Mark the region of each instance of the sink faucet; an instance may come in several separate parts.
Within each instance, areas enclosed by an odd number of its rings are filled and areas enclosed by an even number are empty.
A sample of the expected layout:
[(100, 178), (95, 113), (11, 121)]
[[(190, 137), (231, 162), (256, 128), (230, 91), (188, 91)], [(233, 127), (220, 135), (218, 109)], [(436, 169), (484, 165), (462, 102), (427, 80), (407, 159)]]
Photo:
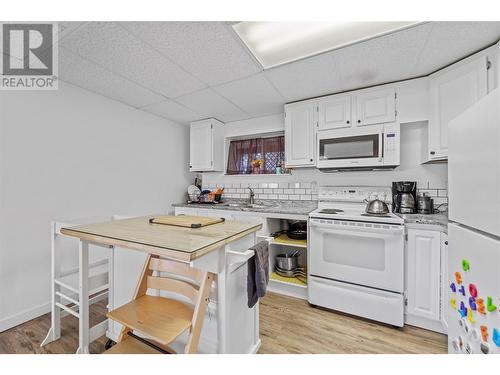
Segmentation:
[(255, 203), (255, 199), (254, 196), (255, 198), (254, 192), (249, 186), (248, 188), (250, 192), (249, 193), (248, 204), (253, 204)]

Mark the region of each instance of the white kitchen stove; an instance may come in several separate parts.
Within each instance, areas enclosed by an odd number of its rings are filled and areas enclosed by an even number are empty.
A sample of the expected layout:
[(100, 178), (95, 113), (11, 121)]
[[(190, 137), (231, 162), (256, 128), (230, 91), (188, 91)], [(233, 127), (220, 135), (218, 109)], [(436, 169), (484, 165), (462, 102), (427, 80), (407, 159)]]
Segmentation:
[(365, 200), (377, 197), (381, 200), (385, 201), (390, 209), (392, 204), (391, 193), (391, 188), (375, 187), (355, 187), (324, 186), (319, 187), (318, 198), (318, 208), (308, 215), (312, 218), (323, 218), (367, 222), (397, 224), (401, 225), (405, 223), (401, 217), (391, 212), (384, 215), (373, 215), (365, 213), (366, 204)]
[(404, 220), (393, 213), (382, 215), (367, 215), (365, 211), (366, 205), (365, 201), (377, 197), (387, 203), (390, 209), (391, 201), (391, 189), (382, 187), (354, 187), (324, 186), (319, 188), (319, 198), (318, 209), (309, 214), (308, 299), (311, 304), (317, 305), (379, 321), (396, 326), (403, 326), (404, 318), (403, 310), (404, 306)]

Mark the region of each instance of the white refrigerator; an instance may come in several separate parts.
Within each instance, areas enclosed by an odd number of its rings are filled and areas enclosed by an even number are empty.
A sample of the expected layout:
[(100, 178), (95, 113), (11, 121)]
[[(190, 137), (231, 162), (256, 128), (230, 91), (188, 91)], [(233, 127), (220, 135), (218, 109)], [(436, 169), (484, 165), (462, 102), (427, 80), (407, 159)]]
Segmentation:
[(448, 278), (448, 292), (445, 296), (448, 326), (448, 353), (469, 353), (500, 354), (500, 112), (500, 92), (497, 88), (449, 123), (448, 132), (449, 157), (448, 162), (449, 215)]

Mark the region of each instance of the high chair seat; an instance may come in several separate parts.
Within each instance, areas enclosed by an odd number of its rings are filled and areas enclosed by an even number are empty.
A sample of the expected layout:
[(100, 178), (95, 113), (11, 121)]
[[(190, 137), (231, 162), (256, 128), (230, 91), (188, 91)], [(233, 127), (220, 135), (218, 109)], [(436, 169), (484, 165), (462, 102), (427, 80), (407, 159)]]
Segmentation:
[[(172, 342), (185, 331), (191, 327), (193, 314), (193, 309), (181, 302), (163, 297), (144, 295), (108, 313), (107, 317), (123, 325), (144, 335), (161, 344), (166, 345)], [(137, 341), (138, 340), (127, 339), (122, 342)]]

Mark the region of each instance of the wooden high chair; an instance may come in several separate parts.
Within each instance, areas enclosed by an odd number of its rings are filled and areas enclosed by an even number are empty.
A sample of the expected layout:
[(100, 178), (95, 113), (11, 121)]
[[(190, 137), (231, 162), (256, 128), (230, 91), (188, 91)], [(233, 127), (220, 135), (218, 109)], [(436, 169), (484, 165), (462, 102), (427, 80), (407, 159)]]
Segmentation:
[[(207, 306), (210, 290), (215, 274), (195, 269), (186, 264), (164, 260), (152, 256), (148, 256), (132, 301), (108, 313), (108, 317), (123, 325), (117, 344), (107, 350), (104, 354), (143, 354), (176, 353), (168, 345), (178, 338), (183, 332), (188, 331), (188, 339), (183, 353), (196, 353)], [(148, 288), (183, 295), (193, 304), (193, 308), (185, 303), (167, 297), (146, 295)], [(154, 271), (160, 272), (167, 275), (153, 276)]]

